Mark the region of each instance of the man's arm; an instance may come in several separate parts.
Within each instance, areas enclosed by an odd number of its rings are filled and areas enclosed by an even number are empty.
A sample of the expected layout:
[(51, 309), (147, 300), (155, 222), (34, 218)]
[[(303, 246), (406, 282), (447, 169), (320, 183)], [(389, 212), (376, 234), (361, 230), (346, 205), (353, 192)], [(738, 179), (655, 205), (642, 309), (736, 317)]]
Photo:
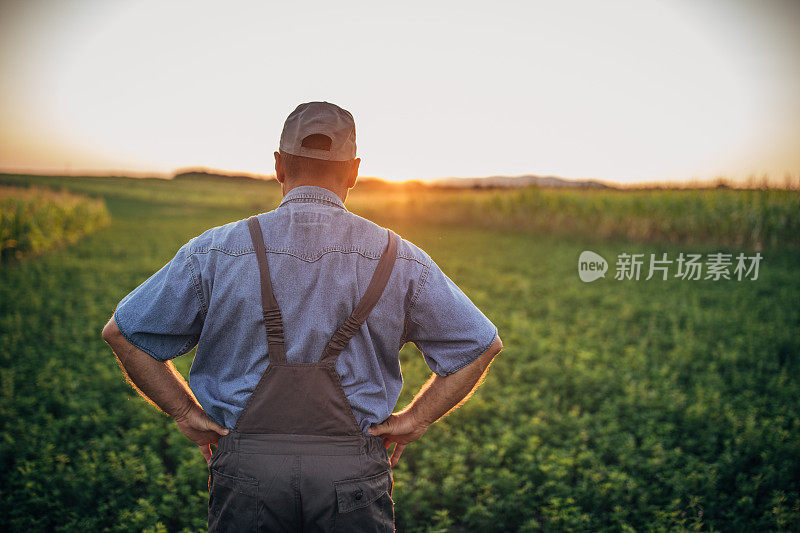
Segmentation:
[(465, 403), (480, 385), (493, 359), (503, 348), (499, 334), (492, 345), (472, 363), (456, 372), (444, 377), (433, 374), (421, 388), (409, 405), (399, 412), (391, 415), (382, 423), (368, 429), (372, 435), (382, 436), (387, 449), (393, 441), (397, 443), (391, 457), (391, 466), (396, 466), (405, 447), (422, 436), (430, 425)]
[(121, 333), (113, 316), (102, 330), (102, 337), (110, 346), (117, 357), (121, 367), (128, 379), (140, 395), (174, 419), (180, 429), (187, 437), (198, 445), (207, 461), (211, 458), (210, 444), (216, 443), (220, 435), (226, 435), (228, 430), (220, 426), (208, 417), (194, 396), (185, 380), (175, 368), (171, 361), (161, 362), (152, 357), (129, 342)]

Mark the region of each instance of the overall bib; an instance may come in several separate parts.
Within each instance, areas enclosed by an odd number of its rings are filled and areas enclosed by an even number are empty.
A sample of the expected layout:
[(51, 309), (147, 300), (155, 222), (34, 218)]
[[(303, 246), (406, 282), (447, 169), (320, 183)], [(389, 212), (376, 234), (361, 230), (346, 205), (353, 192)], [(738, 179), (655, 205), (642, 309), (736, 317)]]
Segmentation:
[(380, 437), (366, 435), (358, 425), (335, 368), (336, 359), (364, 322), (383, 292), (394, 266), (397, 246), (396, 235), (389, 230), (389, 240), (365, 293), (350, 316), (331, 338), (317, 363), (290, 363), (286, 361), (282, 315), (272, 289), (264, 240), (258, 218), (252, 217), (247, 220), (259, 267), (263, 313), (267, 336), (269, 364), (241, 414), (233, 431), (220, 438), (210, 463), (209, 531), (394, 531), (393, 480), (387, 451)]

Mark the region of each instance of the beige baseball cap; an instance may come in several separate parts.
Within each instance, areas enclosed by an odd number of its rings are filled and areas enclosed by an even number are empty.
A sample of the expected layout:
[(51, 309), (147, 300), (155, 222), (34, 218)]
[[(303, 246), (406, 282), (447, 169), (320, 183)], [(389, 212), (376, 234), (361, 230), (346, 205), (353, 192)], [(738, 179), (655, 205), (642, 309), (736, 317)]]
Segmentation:
[[(281, 135), (279, 148), (281, 152), (299, 156), (332, 161), (342, 161), (351, 160), (356, 157), (356, 146), (355, 125), (353, 117), (350, 112), (334, 104), (326, 102), (307, 102), (299, 105), (287, 118)], [(314, 142), (306, 141), (312, 135)], [(328, 137), (330, 142), (323, 138), (318, 136)]]

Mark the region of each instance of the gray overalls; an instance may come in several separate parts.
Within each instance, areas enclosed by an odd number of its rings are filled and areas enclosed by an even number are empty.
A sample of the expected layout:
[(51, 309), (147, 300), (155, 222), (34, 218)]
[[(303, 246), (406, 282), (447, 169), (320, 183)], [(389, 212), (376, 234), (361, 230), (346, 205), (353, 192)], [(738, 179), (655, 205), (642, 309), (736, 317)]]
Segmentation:
[(331, 338), (317, 363), (290, 363), (286, 361), (282, 316), (272, 289), (263, 235), (257, 217), (247, 220), (259, 267), (263, 314), (267, 335), (269, 364), (241, 414), (233, 431), (221, 438), (210, 462), (209, 531), (394, 531), (394, 511), (391, 497), (393, 481), (387, 450), (380, 437), (366, 435), (358, 425), (335, 369), (336, 359), (364, 322), (383, 292), (396, 260), (397, 236), (389, 230), (389, 240), (365, 293), (350, 316)]

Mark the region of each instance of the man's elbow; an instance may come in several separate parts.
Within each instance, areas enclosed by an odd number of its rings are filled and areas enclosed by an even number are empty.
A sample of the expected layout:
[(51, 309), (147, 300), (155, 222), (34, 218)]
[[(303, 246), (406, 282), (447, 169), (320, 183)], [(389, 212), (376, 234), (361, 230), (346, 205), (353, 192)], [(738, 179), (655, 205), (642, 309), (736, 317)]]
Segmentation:
[(493, 343), (487, 351), (489, 353), (493, 356), (497, 355), (503, 348), (503, 344), (499, 334), (495, 338)]
[(112, 344), (115, 340), (119, 339), (122, 335), (116, 323), (114, 318), (112, 317), (106, 324), (103, 329), (101, 334), (103, 339), (109, 344)]
[(482, 368), (486, 368), (492, 362), (496, 355), (500, 353), (503, 348), (502, 341), (498, 333), (493, 342), (490, 346), (475, 362), (478, 366)]

